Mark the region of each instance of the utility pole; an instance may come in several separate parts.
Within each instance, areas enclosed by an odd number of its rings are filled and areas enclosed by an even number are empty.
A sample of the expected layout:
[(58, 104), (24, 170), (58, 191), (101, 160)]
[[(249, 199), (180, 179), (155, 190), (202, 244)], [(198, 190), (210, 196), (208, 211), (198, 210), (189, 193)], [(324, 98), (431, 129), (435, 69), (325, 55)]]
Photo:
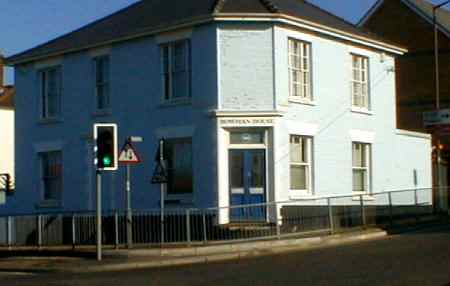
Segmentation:
[[(450, 2), (450, 0), (448, 0), (440, 4), (433, 6), (433, 16), (434, 38), (434, 46), (435, 68), (435, 103), (436, 111), (439, 112), (440, 108), (440, 80), (439, 75), (440, 77), (439, 64), (439, 45), (438, 40), (439, 32), (438, 34), (437, 15), (437, 10)], [(437, 192), (438, 198), (443, 199), (443, 196), (440, 195), (443, 191), (441, 188), (441, 167), (440, 132), (439, 127), (437, 127), (434, 132), (436, 144), (436, 152), (437, 172), (436, 176), (437, 184), (437, 188), (438, 186)], [(441, 200), (437, 199), (436, 201), (438, 204)]]

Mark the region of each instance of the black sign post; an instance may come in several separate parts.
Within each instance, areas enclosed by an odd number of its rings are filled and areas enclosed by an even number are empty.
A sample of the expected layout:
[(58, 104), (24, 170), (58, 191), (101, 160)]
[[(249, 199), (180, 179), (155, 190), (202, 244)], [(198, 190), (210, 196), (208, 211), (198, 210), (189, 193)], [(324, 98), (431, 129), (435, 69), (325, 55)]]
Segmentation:
[(164, 231), (165, 227), (164, 214), (164, 198), (167, 187), (168, 179), (167, 169), (166, 167), (164, 155), (164, 139), (160, 139), (159, 143), (159, 147), (156, 158), (156, 167), (152, 179), (152, 184), (160, 184), (160, 220), (161, 242), (161, 247), (164, 243)]

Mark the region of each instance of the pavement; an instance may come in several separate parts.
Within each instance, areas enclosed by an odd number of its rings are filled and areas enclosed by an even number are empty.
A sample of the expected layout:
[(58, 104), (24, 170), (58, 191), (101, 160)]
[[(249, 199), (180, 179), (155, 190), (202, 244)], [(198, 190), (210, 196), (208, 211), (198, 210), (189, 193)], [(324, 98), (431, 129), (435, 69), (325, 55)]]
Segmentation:
[(0, 273), (0, 285), (16, 286), (69, 285), (73, 286), (82, 285), (96, 286), (105, 285), (111, 286), (168, 285), (172, 286), (209, 285), (219, 286), (224, 285), (333, 285), (425, 285), (450, 286), (450, 225), (447, 224), (412, 230), (406, 233), (385, 236), (374, 239), (364, 239), (347, 243), (328, 245), (257, 256), (243, 258), (238, 260), (226, 260), (179, 266), (87, 273)]
[[(167, 247), (163, 248), (157, 247), (150, 248), (118, 249), (108, 246), (103, 249), (103, 258), (101, 262), (96, 261), (95, 246), (79, 247), (73, 250), (69, 247), (59, 247), (35, 249), (25, 248), (17, 248), (11, 251), (6, 248), (0, 249), (0, 274), (11, 273), (29, 274), (34, 273), (87, 273), (115, 271), (122, 271), (208, 263), (221, 261), (246, 259), (254, 257), (265, 256), (319, 248), (334, 247), (345, 244), (352, 244), (368, 240), (389, 239), (388, 231), (379, 228), (369, 228), (367, 229), (357, 229), (331, 235), (327, 232), (312, 233), (307, 237), (265, 240), (261, 241), (250, 241), (230, 244), (192, 245), (188, 247)], [(390, 234), (396, 234), (415, 231), (419, 229), (446, 226), (449, 222), (435, 221), (423, 225), (404, 227), (399, 227), (389, 230)]]
[(20, 251), (16, 251), (15, 255), (0, 259), (0, 273), (87, 273), (113, 271), (122, 271), (185, 265), (200, 264), (222, 261), (247, 259), (248, 258), (271, 255), (318, 248), (331, 247), (344, 244), (354, 243), (367, 240), (386, 238), (387, 232), (380, 229), (367, 229), (332, 235), (325, 235), (314, 237), (259, 241), (231, 244), (169, 248), (164, 249), (158, 248), (144, 248), (128, 250), (117, 250), (107, 249), (103, 250), (104, 260), (98, 263), (94, 258), (95, 254), (91, 248), (83, 249), (71, 257), (66, 256), (67, 251), (59, 249), (51, 256), (45, 256), (53, 252), (47, 250), (33, 256), (27, 256), (26, 250), (20, 257)]

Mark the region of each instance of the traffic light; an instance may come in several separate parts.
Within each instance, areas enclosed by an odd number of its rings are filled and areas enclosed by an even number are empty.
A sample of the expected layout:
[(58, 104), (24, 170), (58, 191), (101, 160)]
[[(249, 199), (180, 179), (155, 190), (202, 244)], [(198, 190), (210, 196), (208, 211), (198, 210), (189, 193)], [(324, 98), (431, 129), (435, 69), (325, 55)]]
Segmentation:
[(9, 193), (13, 191), (12, 182), (10, 174), (0, 174), (0, 189), (5, 189), (3, 190), (7, 193)]
[(112, 171), (117, 170), (118, 166), (117, 157), (117, 124), (94, 124), (94, 134), (96, 158), (95, 163), (98, 170)]

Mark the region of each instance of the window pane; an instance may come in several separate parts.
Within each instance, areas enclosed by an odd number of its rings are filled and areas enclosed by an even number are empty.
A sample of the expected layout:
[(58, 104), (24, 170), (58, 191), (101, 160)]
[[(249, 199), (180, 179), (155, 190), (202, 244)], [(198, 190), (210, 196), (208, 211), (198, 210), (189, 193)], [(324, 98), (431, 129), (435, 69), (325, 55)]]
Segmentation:
[(243, 153), (241, 152), (231, 152), (231, 188), (242, 188), (244, 187), (243, 176)]
[(308, 189), (308, 166), (301, 166), (291, 165), (290, 169), (290, 173), (291, 183), (290, 185), (292, 190), (304, 190)]
[(290, 154), (291, 162), (296, 163), (308, 163), (309, 159), (308, 152), (308, 147), (307, 145), (308, 139), (304, 137), (300, 136), (291, 136), (290, 150)]
[(61, 152), (49, 152), (47, 153), (42, 153), (40, 157), (41, 157), (42, 172), (43, 194), (44, 200), (61, 200), (62, 184), (62, 169)]
[(357, 169), (359, 170), (353, 170), (353, 191), (358, 192), (364, 192), (367, 190), (366, 187), (366, 178), (367, 170), (363, 170)]
[(192, 145), (190, 139), (180, 139), (176, 140), (170, 140), (166, 141), (166, 147), (168, 151), (169, 163), (169, 176), (168, 193), (173, 194), (192, 193), (193, 182), (192, 163)]
[(232, 132), (230, 135), (230, 143), (233, 144), (264, 144), (264, 132)]
[(353, 167), (364, 167), (366, 166), (365, 159), (364, 148), (363, 144), (359, 143), (353, 143)]
[(47, 88), (47, 100), (48, 116), (50, 117), (54, 117), (58, 115), (59, 113), (59, 83), (60, 85), (59, 79), (60, 81), (58, 69), (53, 69), (48, 72), (47, 81), (48, 79)]
[(264, 176), (265, 178), (264, 172), (265, 168), (264, 166), (265, 162), (264, 157), (264, 153), (260, 152), (256, 153), (252, 153), (251, 166), (251, 171), (252, 173), (251, 178), (250, 187), (257, 188), (263, 188), (264, 186)]

